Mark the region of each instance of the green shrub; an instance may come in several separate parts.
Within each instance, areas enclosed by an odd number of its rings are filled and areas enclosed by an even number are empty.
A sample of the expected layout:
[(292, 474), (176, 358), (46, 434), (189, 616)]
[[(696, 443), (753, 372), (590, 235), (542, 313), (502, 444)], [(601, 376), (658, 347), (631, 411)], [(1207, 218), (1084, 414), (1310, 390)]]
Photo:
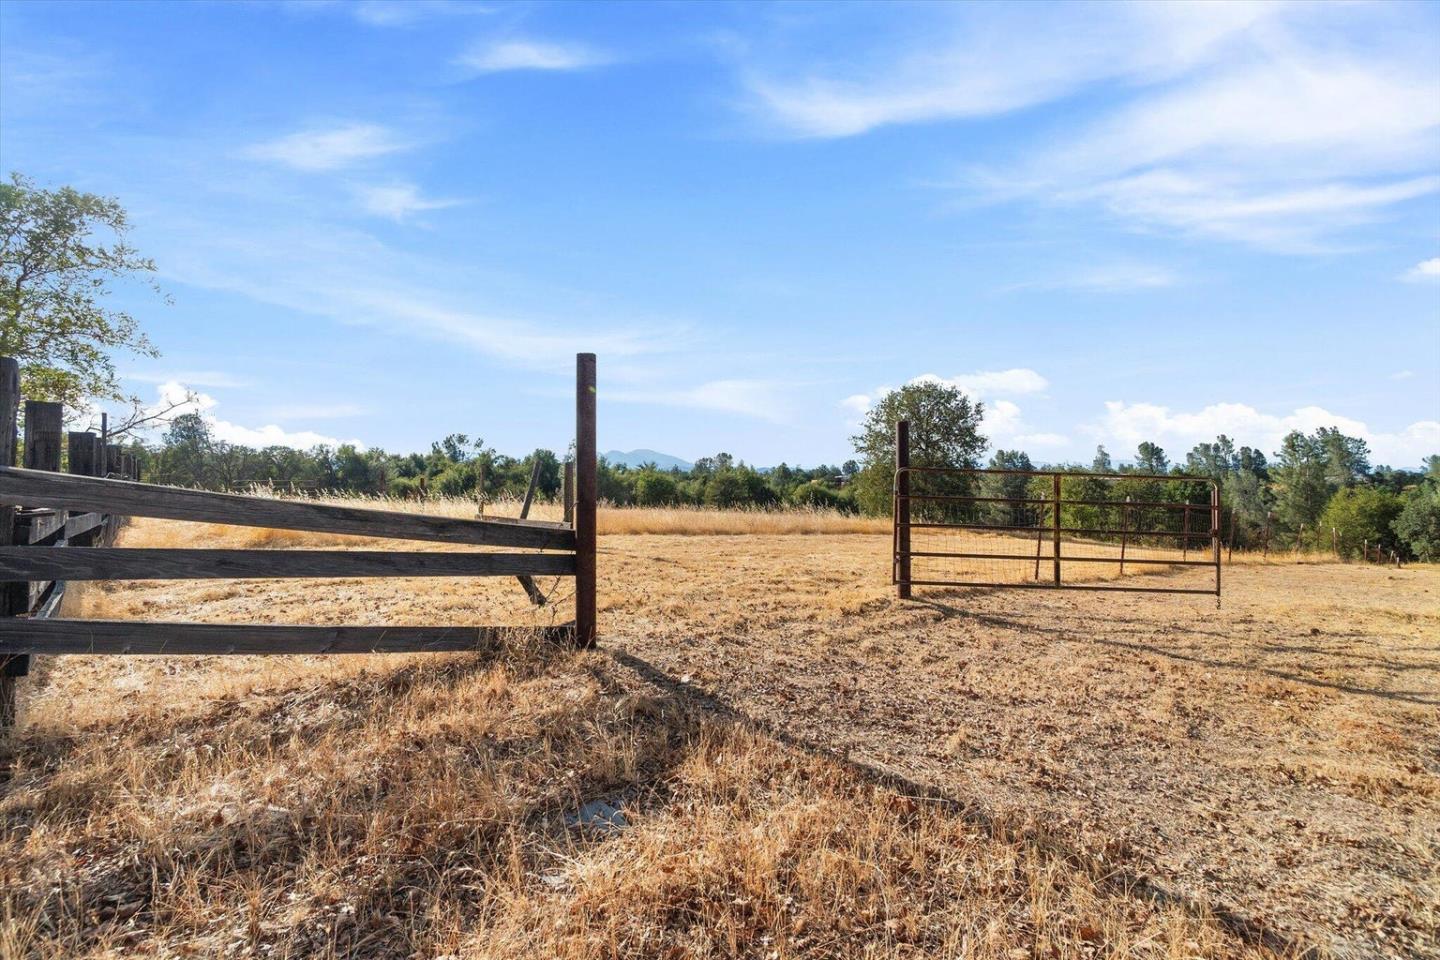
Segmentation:
[(656, 471), (648, 470), (640, 473), (635, 479), (634, 492), (635, 503), (642, 506), (669, 506), (678, 503), (680, 498), (678, 484), (673, 476)]
[(795, 506), (824, 509), (841, 510), (845, 502), (840, 494), (824, 485), (823, 481), (812, 481), (793, 488), (789, 496), (790, 503)]
[(1412, 557), (1421, 561), (1432, 562), (1440, 561), (1440, 482), (1426, 481), (1406, 492), (1402, 498), (1402, 505), (1398, 515), (1391, 524), (1391, 528)]
[(1340, 555), (1346, 558), (1359, 556), (1365, 541), (1388, 550), (1398, 545), (1397, 535), (1391, 526), (1401, 511), (1400, 499), (1388, 491), (1371, 487), (1352, 487), (1339, 490), (1327, 503), (1320, 517), (1316, 534), (1317, 545), (1323, 549), (1333, 540), (1337, 543)]

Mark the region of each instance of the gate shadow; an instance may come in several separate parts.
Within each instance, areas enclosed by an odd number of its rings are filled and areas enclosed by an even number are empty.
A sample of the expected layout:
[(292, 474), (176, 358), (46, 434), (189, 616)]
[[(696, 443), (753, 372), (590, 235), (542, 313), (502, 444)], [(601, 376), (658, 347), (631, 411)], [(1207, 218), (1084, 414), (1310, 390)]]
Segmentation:
[[(932, 598), (914, 598), (909, 602), (935, 609), (945, 619), (962, 618), (994, 627), (1151, 654), (1171, 660), (1190, 663), (1215, 669), (1246, 672), (1322, 689), (1425, 706), (1440, 706), (1440, 693), (1424, 690), (1384, 690), (1319, 679), (1290, 671), (1241, 661), (1183, 653), (1151, 643), (1098, 636), (1082, 636), (1065, 629), (1035, 623), (1025, 619), (961, 608)], [(1440, 666), (1357, 657), (1371, 661), (1398, 672), (1415, 671), (1440, 673)], [(1108, 618), (1109, 623), (1127, 625), (1116, 632), (1140, 633), (1134, 627), (1142, 624), (1153, 631), (1154, 623), (1114, 616)], [(1266, 645), (1267, 650), (1306, 652), (1313, 648)], [(1218, 631), (1190, 630), (1186, 631), (1222, 639), (1229, 639), (1228, 635)], [(1347, 654), (1331, 651), (1330, 655), (1343, 657)]]
[[(602, 651), (678, 703), (776, 741), (792, 749), (842, 768), (859, 782), (898, 793), (910, 799), (925, 801), (973, 826), (986, 837), (1003, 842), (1006, 838), (1003, 824), (974, 801), (967, 800), (941, 788), (847, 756), (838, 755), (816, 743), (765, 720), (751, 716), (721, 697), (678, 679), (651, 662), (632, 653), (613, 649)], [(1096, 879), (1097, 885), (1108, 891), (1146, 898), (1160, 905), (1175, 906), (1197, 919), (1212, 918), (1243, 941), (1293, 958), (1319, 958), (1319, 949), (1225, 908), (1206, 904), (1163, 887), (1137, 866), (1113, 863)], [(1071, 862), (1084, 859), (1082, 853), (1052, 835), (1027, 832), (1023, 840), (1042, 851)]]

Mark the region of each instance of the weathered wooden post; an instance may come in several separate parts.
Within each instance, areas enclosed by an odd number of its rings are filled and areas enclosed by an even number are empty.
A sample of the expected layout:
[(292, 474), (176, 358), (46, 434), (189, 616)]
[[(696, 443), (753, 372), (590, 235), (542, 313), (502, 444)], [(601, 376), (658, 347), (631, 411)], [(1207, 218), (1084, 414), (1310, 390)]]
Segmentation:
[(68, 472), (76, 475), (95, 476), (95, 434), (88, 432), (72, 432), (67, 433)]
[[(0, 466), (15, 466), (17, 443), (17, 418), (20, 395), (19, 367), (15, 358), (0, 358)], [(16, 720), (16, 685), (18, 677), (28, 672), (28, 656), (0, 657), (0, 732), (13, 726)], [(23, 582), (0, 583), (0, 616), (14, 616), (25, 612), (28, 601), (28, 584)], [(15, 544), (16, 522), (16, 507), (0, 504), (0, 547)]]
[(1273, 511), (1267, 511), (1265, 517), (1265, 523), (1263, 533), (1263, 557), (1268, 559), (1268, 555), (1270, 543), (1271, 524), (1273, 515)]
[(59, 471), (63, 436), (63, 404), (38, 401), (27, 401), (25, 405), (25, 436), (24, 467), (32, 469)]
[(1338, 540), (1338, 528), (1332, 525), (1332, 548), (1336, 559), (1339, 560), (1340, 556)]
[(1061, 522), (1062, 490), (1061, 475), (1057, 472), (1053, 476), (1053, 560), (1053, 582), (1056, 587), (1061, 586)]
[(910, 468), (909, 421), (901, 420), (896, 423), (896, 466), (894, 516), (897, 557), (897, 598), (908, 599), (912, 597), (911, 578), (911, 535)]
[(596, 384), (596, 356), (592, 353), (577, 354), (576, 397), (576, 473), (577, 501), (575, 509), (574, 533), (576, 544), (576, 644), (584, 648), (594, 647), (597, 636), (597, 504), (598, 492), (596, 414), (597, 405)]
[(105, 476), (121, 476), (121, 447), (117, 444), (106, 444), (105, 469)]

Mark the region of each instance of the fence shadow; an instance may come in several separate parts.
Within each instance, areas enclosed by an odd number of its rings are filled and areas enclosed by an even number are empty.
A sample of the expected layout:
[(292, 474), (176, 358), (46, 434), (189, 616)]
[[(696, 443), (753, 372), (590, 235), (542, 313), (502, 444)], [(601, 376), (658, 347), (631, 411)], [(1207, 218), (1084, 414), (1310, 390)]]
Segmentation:
[[(1005, 841), (1007, 829), (993, 813), (987, 812), (979, 802), (962, 798), (949, 791), (854, 758), (836, 754), (825, 747), (767, 721), (748, 714), (720, 696), (679, 679), (648, 660), (628, 652), (612, 649), (603, 652), (675, 701), (743, 729), (773, 739), (790, 748), (838, 766), (859, 782), (896, 792), (911, 799), (925, 801), (970, 824), (988, 838)], [(1298, 941), (1263, 924), (1214, 905), (1207, 905), (1163, 887), (1139, 865), (1108, 863), (1104, 875), (1096, 878), (1100, 886), (1109, 890), (1150, 899), (1158, 904), (1175, 906), (1198, 918), (1212, 918), (1245, 942), (1294, 958), (1319, 957), (1319, 949)], [(1044, 851), (1071, 862), (1084, 855), (1052, 834), (1028, 832), (1024, 840)]]

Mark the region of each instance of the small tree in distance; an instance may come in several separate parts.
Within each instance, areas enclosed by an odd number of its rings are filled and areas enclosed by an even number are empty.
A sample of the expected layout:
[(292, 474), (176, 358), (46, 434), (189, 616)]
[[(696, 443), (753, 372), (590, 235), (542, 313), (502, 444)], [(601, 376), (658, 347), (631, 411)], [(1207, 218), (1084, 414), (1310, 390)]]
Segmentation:
[(910, 422), (911, 464), (918, 467), (975, 468), (989, 441), (979, 431), (983, 418), (983, 403), (972, 401), (957, 388), (932, 380), (921, 380), (889, 392), (870, 409), (852, 442), (864, 465), (856, 479), (857, 502), (866, 513), (882, 515), (890, 511), (894, 472), (896, 424), (904, 419)]

